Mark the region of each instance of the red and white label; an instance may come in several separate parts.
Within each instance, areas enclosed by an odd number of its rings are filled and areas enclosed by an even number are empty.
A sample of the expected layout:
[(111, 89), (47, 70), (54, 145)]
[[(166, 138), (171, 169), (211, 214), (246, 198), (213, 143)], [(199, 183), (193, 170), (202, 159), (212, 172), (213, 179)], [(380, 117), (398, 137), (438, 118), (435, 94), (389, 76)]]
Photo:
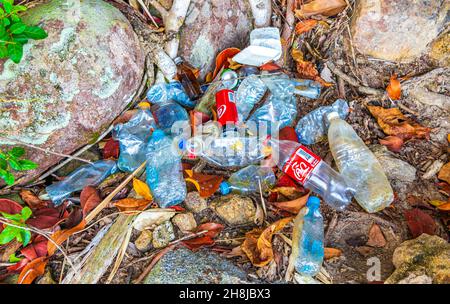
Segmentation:
[(286, 163), (283, 168), (283, 172), (303, 185), (309, 177), (316, 166), (321, 162), (321, 158), (308, 149), (304, 146), (300, 146), (296, 151)]

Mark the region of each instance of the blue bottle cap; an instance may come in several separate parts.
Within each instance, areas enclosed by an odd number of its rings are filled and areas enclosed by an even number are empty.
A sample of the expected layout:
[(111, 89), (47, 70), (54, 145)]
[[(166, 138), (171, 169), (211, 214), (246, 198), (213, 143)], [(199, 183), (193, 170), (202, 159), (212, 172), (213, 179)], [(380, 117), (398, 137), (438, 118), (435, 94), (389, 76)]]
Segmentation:
[(230, 193), (231, 192), (230, 185), (227, 181), (224, 181), (220, 184), (219, 189), (222, 195), (225, 195)]
[(320, 199), (318, 197), (314, 196), (310, 196), (308, 199), (306, 206), (310, 209), (312, 210), (316, 210), (319, 209), (320, 205)]
[(159, 140), (163, 138), (165, 135), (163, 131), (158, 129), (156, 130), (154, 130), (152, 134), (152, 138), (155, 140)]

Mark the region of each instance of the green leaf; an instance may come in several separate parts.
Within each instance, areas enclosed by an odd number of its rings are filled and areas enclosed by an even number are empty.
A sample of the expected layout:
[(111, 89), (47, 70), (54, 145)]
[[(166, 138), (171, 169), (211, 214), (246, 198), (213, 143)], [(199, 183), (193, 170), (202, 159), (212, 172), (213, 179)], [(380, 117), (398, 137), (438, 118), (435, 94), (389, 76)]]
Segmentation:
[(9, 30), (10, 33), (15, 34), (20, 34), (24, 32), (27, 27), (24, 23), (20, 22), (17, 22), (10, 26), (8, 30)]
[(0, 158), (0, 169), (5, 170), (9, 167), (8, 166), (7, 162), (3, 159)]
[(1, 212), (2, 216), (9, 220), (16, 222), (15, 224), (19, 224), (22, 220), (23, 218), (22, 214), (9, 214)]
[(28, 219), (29, 219), (32, 214), (32, 210), (28, 207), (24, 207), (21, 212), (22, 217), (22, 221), (24, 222)]
[(5, 152), (0, 152), (0, 157), (1, 159), (5, 159), (5, 161), (8, 157), (7, 154), (3, 153)]
[(19, 232), (18, 230), (20, 229), (10, 226), (6, 226), (0, 234), (0, 245), (3, 245), (8, 243), (16, 237), (16, 234), (17, 236)]
[(13, 185), (15, 180), (15, 179), (14, 175), (7, 171), (2, 169), (0, 169), (0, 178), (3, 178), (7, 185)]
[(43, 29), (37, 26), (27, 26), (23, 33), (24, 34), (29, 38), (37, 40), (46, 38), (48, 36), (47, 32)]
[(21, 167), (17, 159), (13, 158), (8, 158), (7, 160), (12, 169), (16, 170), (17, 171), (21, 170)]
[(12, 253), (9, 257), (9, 262), (12, 263), (16, 263), (21, 261), (23, 259), (21, 258), (16, 257), (15, 253)]
[(4, 28), (3, 23), (1, 23), (0, 26), (0, 36), (1, 36), (5, 35), (6, 31), (5, 26)]
[(14, 147), (7, 153), (10, 155), (14, 157), (18, 158), (24, 155), (25, 153), (25, 149), (21, 147)]
[(32, 161), (28, 160), (20, 160), (18, 161), (20, 168), (19, 170), (23, 171), (26, 170), (32, 170), (37, 168), (38, 166), (38, 164)]
[(0, 45), (0, 58), (7, 58), (8, 56), (8, 51), (6, 46), (4, 45)]
[(3, 24), (5, 27), (11, 24), (10, 20), (8, 18), (4, 18), (3, 20)]
[(7, 47), (10, 59), (17, 64), (18, 63), (19, 63), (23, 56), (23, 47), (21, 44), (15, 43), (13, 44), (8, 44), (8, 46)]
[[(31, 239), (31, 232), (29, 230), (21, 229), (20, 230), (20, 234), (22, 241), (23, 246), (27, 246)], [(17, 236), (16, 234), (16, 238), (17, 240)]]
[(15, 5), (12, 10), (12, 12), (16, 12), (25, 11), (27, 10), (27, 7), (22, 5)]
[(3, 3), (4, 11), (5, 9), (6, 13), (10, 13), (11, 12), (13, 8), (13, 4), (8, 1), (4, 1)]

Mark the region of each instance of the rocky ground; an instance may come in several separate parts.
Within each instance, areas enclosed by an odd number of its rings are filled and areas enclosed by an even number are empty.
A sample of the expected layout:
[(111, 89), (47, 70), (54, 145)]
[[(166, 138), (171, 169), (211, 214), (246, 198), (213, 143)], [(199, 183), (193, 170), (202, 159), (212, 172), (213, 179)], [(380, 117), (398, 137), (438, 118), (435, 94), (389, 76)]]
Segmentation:
[[(348, 100), (351, 111), (347, 120), (378, 158), (394, 190), (395, 199), (392, 205), (380, 212), (368, 214), (354, 200), (345, 212), (338, 212), (322, 204), (321, 209), (325, 222), (325, 247), (336, 249), (339, 253), (324, 260), (323, 269), (316, 279), (323, 283), (362, 283), (375, 282), (398, 283), (450, 283), (449, 213), (436, 208), (429, 202), (447, 200), (446, 194), (438, 186), (437, 174), (448, 161), (448, 146), (450, 99), (449, 90), (448, 3), (440, 1), (371, 1), (361, 0), (332, 17), (313, 16), (320, 23), (311, 30), (292, 39), (292, 47), (302, 51), (306, 60), (316, 65), (321, 77), (334, 85), (323, 89), (319, 99), (297, 98), (298, 113), (296, 121), (312, 110), (341, 98)], [(65, 282), (142, 283), (205, 283), (284, 282), (291, 246), (292, 223), (274, 235), (272, 243), (274, 259), (264, 267), (255, 267), (244, 254), (231, 250), (242, 245), (246, 233), (258, 225), (266, 226), (284, 215), (264, 197), (268, 216), (261, 217), (261, 199), (259, 194), (248, 196), (229, 195), (224, 197), (216, 194), (207, 199), (201, 198), (194, 188), (181, 205), (183, 211), (150, 230), (139, 231), (129, 228), (131, 220), (118, 214), (112, 203), (82, 232), (71, 236), (63, 246), (69, 256), (76, 257), (81, 253), (94, 252), (81, 273), (99, 272), (82, 278), (70, 279), (71, 268), (63, 254), (57, 251), (50, 260), (45, 274), (38, 279), (37, 283)], [(193, 0), (181, 33), (180, 52), (191, 64), (200, 69), (202, 79), (214, 65), (216, 53), (228, 47), (246, 47), (252, 25), (252, 18), (245, 0), (231, 1)], [(429, 138), (407, 140), (399, 152), (391, 152), (379, 142), (387, 136), (368, 110), (367, 105), (399, 108), (407, 118), (432, 129)], [(220, 223), (225, 227), (215, 238), (214, 245), (195, 252), (173, 244), (187, 235), (182, 231), (194, 231), (199, 224), (209, 222)], [(44, 185), (68, 174), (82, 163), (73, 160), (33, 186), (21, 186), (1, 190), (1, 197), (21, 200), (17, 193), (26, 188), (38, 193)], [(145, 47), (166, 36), (156, 31), (141, 30), (142, 23), (126, 3), (110, 1), (127, 16)], [(411, 230), (411, 220), (404, 212), (418, 209), (432, 217), (433, 224), (432, 236)], [(384, 92), (393, 73), (402, 77), (402, 98), (394, 101)], [(282, 28), (285, 22), (286, 1), (273, 1), (274, 25)], [(334, 166), (333, 159), (326, 139), (310, 147), (326, 161)], [(102, 199), (111, 193), (127, 175), (121, 174), (99, 188)], [(101, 141), (78, 156), (92, 161), (103, 158)], [(118, 265), (114, 276), (110, 277), (113, 262), (127, 233), (129, 238), (122, 262)], [(201, 173), (228, 176), (233, 172), (206, 166)], [(296, 75), (295, 61), (289, 55), (284, 64), (288, 73)], [(148, 83), (155, 77), (149, 63), (142, 78)], [(125, 198), (133, 188), (128, 184), (113, 199)], [(88, 124), (89, 117), (82, 125), (97, 128), (100, 123), (105, 131), (109, 120)], [(126, 103), (131, 86), (115, 92)], [(97, 242), (110, 251), (94, 251), (88, 245)], [(81, 146), (73, 143), (62, 153), (70, 153)], [(137, 56), (142, 61), (142, 54), (133, 51), (128, 56)], [(46, 147), (51, 148), (58, 141), (50, 141)], [(42, 176), (43, 172), (34, 172), (34, 176)], [(66, 126), (71, 130), (78, 125)], [(378, 264), (381, 271), (373, 270)], [(112, 117), (119, 113), (107, 113)], [(124, 64), (130, 60), (123, 58)], [(79, 107), (70, 111), (80, 111)]]

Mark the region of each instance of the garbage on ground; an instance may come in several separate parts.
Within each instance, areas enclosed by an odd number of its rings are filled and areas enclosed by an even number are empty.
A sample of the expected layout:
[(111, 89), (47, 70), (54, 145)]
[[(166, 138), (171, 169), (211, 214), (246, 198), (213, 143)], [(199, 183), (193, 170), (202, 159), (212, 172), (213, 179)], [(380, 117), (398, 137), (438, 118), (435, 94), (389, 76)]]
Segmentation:
[(393, 191), (383, 169), (374, 154), (368, 148), (350, 125), (341, 118), (337, 112), (332, 112), (327, 114), (327, 119), (330, 125), (328, 131), (328, 137), (330, 148), (337, 166), (342, 175), (350, 186), (356, 190), (355, 197), (357, 201), (367, 212), (371, 213), (379, 211), (390, 205), (394, 198)]
[(201, 96), (202, 92), (201, 88), (196, 76), (193, 72), (194, 68), (187, 64), (181, 57), (177, 57), (174, 61), (177, 66), (177, 76), (183, 86), (184, 90), (191, 100), (197, 100)]
[(84, 165), (78, 168), (70, 174), (63, 180), (52, 184), (46, 187), (46, 191), (53, 203), (57, 206), (62, 204), (65, 199), (69, 198), (71, 194), (77, 191), (81, 191), (86, 186), (90, 185), (95, 186), (102, 182), (106, 178), (117, 171), (117, 166), (115, 161), (109, 160), (100, 160), (93, 163)]
[(342, 99), (337, 99), (332, 105), (328, 106), (323, 106), (316, 109), (307, 114), (300, 119), (295, 128), (299, 139), (300, 143), (307, 145), (311, 145), (321, 140), (326, 134), (329, 124), (326, 118), (326, 114), (333, 112), (338, 112), (340, 119), (345, 119), (349, 113), (349, 109), (348, 105), (346, 101)]
[(250, 165), (238, 171), (231, 175), (228, 181), (223, 181), (220, 186), (220, 191), (223, 196), (230, 193), (248, 194), (261, 192), (263, 193), (269, 190), (275, 185), (276, 181), (276, 177), (271, 167), (263, 167), (252, 165)]
[(156, 128), (155, 121), (149, 109), (139, 109), (137, 113), (126, 123), (116, 125), (114, 129), (114, 139), (119, 140), (120, 153), (118, 161), (118, 166), (121, 171), (132, 172), (140, 166), (146, 159), (145, 152), (146, 154), (146, 146), (150, 135), (150, 131)]
[(146, 95), (149, 102), (153, 104), (159, 104), (171, 100), (176, 102), (185, 107), (191, 108), (195, 107), (196, 103), (190, 99), (190, 98), (185, 92), (182, 85), (179, 81), (174, 81), (167, 83), (159, 83), (152, 86), (148, 91)]
[(254, 66), (261, 66), (270, 61), (276, 61), (281, 57), (282, 53), (282, 49), (280, 37), (279, 29), (274, 27), (266, 27), (264, 28), (260, 28), (253, 30), (250, 34), (250, 46), (249, 46), (233, 57), (233, 61), (243, 64)]
[(324, 258), (324, 227), (323, 218), (320, 212), (320, 199), (314, 196), (310, 196), (304, 209), (299, 212), (294, 221), (294, 226), (292, 240), (292, 250), (290, 258), (290, 263), (293, 263), (295, 269), (300, 275), (312, 277), (319, 272)]
[(166, 134), (176, 136), (174, 135), (179, 135), (185, 132), (190, 133), (190, 121), (189, 116), (186, 110), (180, 105), (174, 102), (170, 101), (166, 101), (158, 104), (153, 105), (151, 109), (155, 119), (158, 128), (166, 133)]
[(147, 154), (146, 181), (153, 195), (155, 201), (159, 206), (164, 208), (176, 205), (182, 202), (185, 198), (187, 192), (185, 183), (182, 172), (181, 157), (173, 148), (173, 144), (172, 140), (169, 136), (165, 135), (163, 131), (159, 130), (155, 130), (150, 139), (147, 146)]

